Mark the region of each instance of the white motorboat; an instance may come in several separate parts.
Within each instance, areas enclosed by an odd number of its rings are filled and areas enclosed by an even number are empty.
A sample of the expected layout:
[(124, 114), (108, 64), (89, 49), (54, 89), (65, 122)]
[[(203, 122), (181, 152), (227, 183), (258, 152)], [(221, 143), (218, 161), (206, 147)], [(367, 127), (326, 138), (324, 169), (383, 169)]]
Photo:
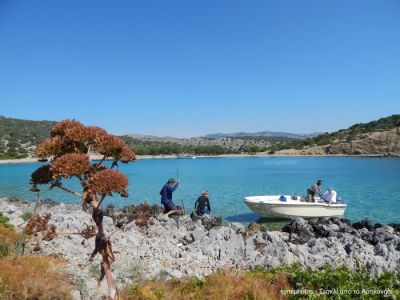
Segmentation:
[(298, 217), (305, 218), (332, 217), (342, 217), (347, 207), (347, 205), (341, 202), (329, 204), (318, 197), (315, 197), (315, 202), (306, 202), (305, 197), (285, 195), (273, 195), (269, 196), (253, 196), (245, 197), (245, 202), (250, 209), (259, 216), (267, 218), (294, 218)]
[(177, 158), (180, 159), (196, 159), (196, 156), (194, 156), (187, 154), (181, 154), (177, 155)]

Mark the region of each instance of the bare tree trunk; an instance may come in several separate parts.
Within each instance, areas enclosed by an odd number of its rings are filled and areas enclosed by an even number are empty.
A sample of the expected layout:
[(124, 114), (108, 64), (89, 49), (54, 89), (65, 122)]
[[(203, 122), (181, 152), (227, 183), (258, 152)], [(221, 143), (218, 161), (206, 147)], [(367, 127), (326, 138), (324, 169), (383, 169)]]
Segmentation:
[(101, 269), (101, 276), (99, 280), (99, 285), (101, 281), (105, 276), (107, 283), (109, 292), (109, 296), (114, 299), (116, 293), (116, 289), (112, 277), (111, 266), (111, 262), (115, 260), (114, 256), (112, 252), (112, 248), (110, 239), (105, 234), (103, 226), (103, 214), (102, 210), (100, 206), (102, 201), (99, 202), (93, 195), (90, 204), (93, 209), (92, 217), (97, 226), (98, 230), (95, 241), (95, 248), (91, 256), (92, 259), (98, 252), (102, 256)]

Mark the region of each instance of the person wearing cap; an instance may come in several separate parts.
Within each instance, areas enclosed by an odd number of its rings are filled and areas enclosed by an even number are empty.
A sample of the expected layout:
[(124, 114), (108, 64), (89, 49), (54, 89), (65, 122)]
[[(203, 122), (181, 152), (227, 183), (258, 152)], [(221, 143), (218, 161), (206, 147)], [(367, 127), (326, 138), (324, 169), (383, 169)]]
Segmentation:
[(195, 203), (195, 209), (198, 216), (201, 216), (205, 214), (206, 212), (206, 206), (207, 208), (207, 213), (211, 213), (211, 209), (208, 196), (208, 191), (203, 191), (201, 195), (197, 200)]
[(322, 180), (318, 180), (316, 183), (309, 188), (307, 190), (307, 202), (315, 202), (315, 200), (314, 198), (317, 193), (320, 194), (321, 194), (321, 190)]
[(172, 199), (172, 193), (176, 190), (179, 185), (179, 181), (175, 182), (174, 178), (170, 178), (160, 191), (161, 198), (161, 202), (164, 206), (165, 212), (167, 216), (176, 212), (177, 212), (177, 209)]
[(336, 203), (337, 198), (337, 194), (336, 191), (334, 191), (332, 187), (328, 187), (327, 191), (323, 194), (322, 198), (329, 204), (334, 203)]

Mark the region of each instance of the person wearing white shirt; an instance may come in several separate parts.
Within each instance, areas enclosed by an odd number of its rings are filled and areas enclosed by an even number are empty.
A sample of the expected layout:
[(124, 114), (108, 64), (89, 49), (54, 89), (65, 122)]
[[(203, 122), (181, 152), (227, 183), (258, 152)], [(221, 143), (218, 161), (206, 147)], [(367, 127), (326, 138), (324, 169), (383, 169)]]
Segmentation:
[(327, 191), (323, 194), (322, 198), (330, 204), (332, 203), (336, 203), (337, 194), (336, 191), (334, 191), (332, 187), (329, 187)]

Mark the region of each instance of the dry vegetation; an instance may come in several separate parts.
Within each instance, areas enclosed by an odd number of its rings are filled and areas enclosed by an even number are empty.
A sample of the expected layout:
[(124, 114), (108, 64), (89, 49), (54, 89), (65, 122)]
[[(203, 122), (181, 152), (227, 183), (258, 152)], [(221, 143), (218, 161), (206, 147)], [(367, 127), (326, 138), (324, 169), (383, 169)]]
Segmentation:
[(28, 255), (18, 256), (17, 246), (23, 237), (13, 229), (4, 227), (0, 225), (0, 247), (1, 251), (0, 260), (0, 299), (4, 300), (13, 299), (53, 299), (72, 299), (70, 293), (72, 286), (68, 277), (61, 269), (63, 262), (50, 257), (37, 257)]
[(21, 234), (17, 233), (13, 228), (9, 228), (5, 227), (1, 224), (0, 225), (0, 258), (12, 255), (16, 254), (15, 253), (16, 247), (15, 247), (22, 238)]
[(47, 213), (42, 216), (37, 214), (38, 215), (33, 215), (28, 221), (24, 231), (25, 231), (26, 234), (31, 235), (38, 236), (40, 235), (43, 240), (49, 241), (53, 239), (55, 237), (56, 233), (56, 229), (55, 225), (48, 224), (49, 221), (51, 217), (51, 214)]
[(190, 299), (206, 299), (213, 300), (236, 299), (244, 299), (248, 300), (255, 299), (266, 300), (287, 299), (281, 295), (281, 289), (286, 289), (291, 286), (285, 274), (283, 273), (270, 273), (259, 271), (222, 270), (215, 274), (208, 276), (202, 280), (193, 277), (187, 280), (147, 281), (140, 284), (134, 284), (130, 286), (120, 295), (120, 299), (127, 300), (142, 300), (146, 299), (150, 300), (163, 299), (167, 300)]

